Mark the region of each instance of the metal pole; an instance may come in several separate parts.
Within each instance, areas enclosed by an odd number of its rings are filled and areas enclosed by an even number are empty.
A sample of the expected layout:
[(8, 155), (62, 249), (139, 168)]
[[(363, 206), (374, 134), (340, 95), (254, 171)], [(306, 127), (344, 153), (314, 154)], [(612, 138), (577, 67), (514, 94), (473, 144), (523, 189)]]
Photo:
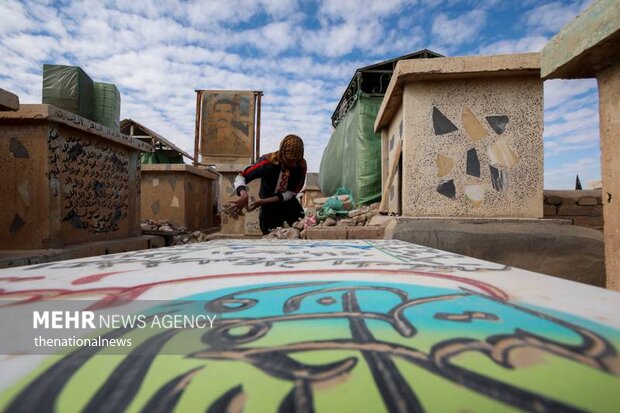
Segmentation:
[(199, 143), (200, 136), (199, 133), (201, 116), (201, 112), (200, 107), (201, 107), (202, 95), (203, 91), (197, 90), (196, 100), (196, 112), (195, 135), (195, 141), (193, 165), (198, 165)]
[(262, 90), (257, 92), (255, 92), (256, 96), (257, 115), (256, 130), (256, 149), (255, 158), (251, 161), (255, 162), (260, 155), (260, 137), (261, 115), (261, 98), (263, 94)]

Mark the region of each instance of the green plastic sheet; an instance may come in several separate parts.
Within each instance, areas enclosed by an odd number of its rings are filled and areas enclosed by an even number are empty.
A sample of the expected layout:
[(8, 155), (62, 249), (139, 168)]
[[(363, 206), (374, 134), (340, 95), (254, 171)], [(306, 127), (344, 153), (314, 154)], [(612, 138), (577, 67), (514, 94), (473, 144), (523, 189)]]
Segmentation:
[(52, 65), (47, 64), (43, 66), (43, 77), (42, 100), (42, 104), (49, 104), (71, 112), (94, 121), (94, 91), (93, 82), (89, 76), (79, 67), (74, 66)]
[(370, 204), (381, 199), (381, 141), (380, 134), (374, 133), (374, 123), (383, 98), (360, 94), (356, 102), (335, 130), (323, 154), (320, 167), (319, 180), (321, 191), (325, 194), (334, 193), (340, 187), (349, 188), (358, 204)]
[(344, 203), (338, 197), (341, 195), (348, 195), (350, 204), (352, 210), (355, 206), (355, 204), (352, 192), (346, 188), (338, 188), (335, 193), (328, 198), (323, 206), (316, 210), (316, 216), (319, 221), (323, 221), (329, 217), (331, 218), (344, 217), (348, 215), (349, 210), (344, 208)]
[(94, 94), (94, 99), (95, 103), (94, 110), (94, 121), (105, 126), (117, 132), (120, 131), (120, 120), (121, 98), (120, 94), (117, 88), (114, 84), (99, 82), (93, 82)]
[(149, 153), (143, 153), (141, 157), (141, 164), (184, 164), (183, 155), (179, 154), (178, 152), (161, 150), (156, 150)]

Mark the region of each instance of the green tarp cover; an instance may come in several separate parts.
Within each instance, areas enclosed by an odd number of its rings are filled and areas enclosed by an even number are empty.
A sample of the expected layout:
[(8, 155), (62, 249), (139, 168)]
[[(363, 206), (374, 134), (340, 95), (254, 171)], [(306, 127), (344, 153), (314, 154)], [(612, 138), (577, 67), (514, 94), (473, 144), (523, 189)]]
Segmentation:
[(114, 84), (99, 82), (94, 82), (94, 100), (95, 104), (94, 109), (94, 121), (111, 129), (117, 132), (120, 130), (120, 119), (121, 97), (117, 88)]
[(161, 150), (155, 150), (154, 152), (148, 153), (143, 153), (141, 159), (141, 163), (146, 164), (183, 164), (183, 156), (177, 152)]
[(322, 194), (331, 194), (341, 187), (350, 188), (357, 204), (369, 204), (380, 200), (381, 194), (381, 142), (380, 135), (373, 132), (375, 119), (380, 107), (383, 98), (366, 96), (362, 94), (335, 130), (323, 154), (320, 167), (319, 183)]
[(42, 104), (50, 104), (94, 121), (94, 97), (93, 82), (89, 76), (80, 68), (75, 66), (51, 65), (43, 65), (43, 77), (42, 100)]

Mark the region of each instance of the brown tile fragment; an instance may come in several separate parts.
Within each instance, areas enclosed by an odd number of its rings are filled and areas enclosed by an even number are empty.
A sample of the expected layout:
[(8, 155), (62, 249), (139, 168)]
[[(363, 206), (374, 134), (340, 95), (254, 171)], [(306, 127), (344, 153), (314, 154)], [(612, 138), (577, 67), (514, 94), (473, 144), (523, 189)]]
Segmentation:
[(476, 142), (481, 139), (488, 135), (488, 131), (486, 129), (478, 119), (469, 108), (465, 105), (462, 115), (462, 125), (472, 142)]

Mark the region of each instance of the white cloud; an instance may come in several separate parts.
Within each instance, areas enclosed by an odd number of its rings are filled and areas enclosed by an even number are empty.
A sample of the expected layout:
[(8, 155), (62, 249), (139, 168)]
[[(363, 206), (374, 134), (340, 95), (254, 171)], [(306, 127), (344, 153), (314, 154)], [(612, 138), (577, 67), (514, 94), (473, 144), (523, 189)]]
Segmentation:
[(23, 4), (16, 1), (8, 0), (2, 2), (2, 13), (0, 13), (0, 35), (7, 35), (25, 30), (32, 29), (34, 26), (33, 22), (28, 18), (28, 14)]
[[(598, 104), (596, 86), (595, 81), (589, 80), (568, 81), (554, 80), (545, 82), (545, 113), (544, 136), (545, 168), (545, 188), (574, 188), (574, 177), (578, 173), (583, 181), (600, 178), (599, 141)], [(556, 166), (567, 157), (575, 157), (577, 153), (580, 157), (584, 154), (593, 154), (586, 161), (563, 163), (560, 167)], [(597, 159), (595, 166), (589, 162), (593, 159)]]
[(329, 58), (335, 58), (344, 56), (356, 51), (360, 51), (366, 54), (375, 54), (375, 50), (376, 46), (383, 47), (387, 44), (383, 26), (377, 21), (357, 22), (359, 21), (345, 21), (338, 23), (329, 25), (317, 30), (310, 30), (300, 34), (303, 50), (319, 56), (325, 56)]
[(445, 14), (440, 14), (434, 19), (432, 27), (432, 33), (435, 39), (441, 43), (448, 45), (455, 46), (470, 42), (476, 38), (484, 25), (486, 20), (486, 12), (483, 10), (473, 10), (451, 19)]
[(593, 157), (586, 157), (569, 162), (564, 163), (556, 167), (546, 169), (544, 176), (544, 187), (548, 189), (574, 189), (577, 174), (583, 186), (587, 181), (600, 179), (600, 160)]
[(535, 33), (552, 34), (556, 33), (567, 23), (575, 17), (587, 6), (593, 1), (591, 0), (579, 1), (568, 4), (564, 4), (558, 1), (541, 5), (531, 10), (525, 14), (524, 19), (527, 26)]
[[(189, 152), (193, 153), (195, 89), (264, 90), (262, 117), (262, 152), (276, 149), (281, 138), (288, 133), (297, 133), (305, 139), (310, 170), (317, 172), (323, 150), (331, 134), (331, 115), (356, 68), (425, 48), (445, 54), (506, 53), (538, 50), (551, 33), (539, 28), (550, 24), (545, 18), (515, 16), (515, 38), (496, 39), (496, 33), (485, 29), (492, 26), (490, 6), (508, 8), (503, 2), (414, 0), (343, 0), (339, 1), (257, 0), (232, 1), (228, 0), (148, 0), (132, 2), (117, 0), (44, 1), (26, 0), (3, 0), (0, 24), (0, 87), (16, 92), (24, 103), (38, 103), (41, 99), (41, 72), (43, 63), (73, 64), (83, 67), (93, 79), (117, 83), (122, 95), (122, 117), (130, 117), (167, 137)], [(590, 150), (598, 144), (598, 132), (591, 111), (596, 110), (595, 85), (592, 81), (552, 82), (545, 85), (546, 122), (545, 155), (554, 162), (576, 150)], [(473, 9), (458, 14), (465, 6)]]
[(269, 14), (272, 18), (277, 19), (289, 17), (293, 16), (298, 11), (299, 5), (297, 0), (262, 0), (261, 3), (267, 14)]
[(259, 29), (251, 31), (247, 33), (247, 41), (255, 45), (260, 50), (270, 55), (278, 55), (296, 44), (297, 32), (289, 23), (283, 22), (275, 22), (266, 25)]
[(222, 21), (226, 21), (232, 23), (243, 22), (247, 21), (259, 11), (259, 3), (255, 1), (249, 1), (245, 2), (241, 5), (235, 2), (226, 0), (211, 0), (207, 1), (195, 0), (189, 2), (184, 9), (187, 11), (187, 17), (192, 24), (203, 28), (206, 26), (215, 24)]
[(596, 81), (593, 79), (584, 79), (582, 80), (549, 80), (544, 82), (544, 88), (545, 108), (548, 109), (553, 108), (561, 103), (565, 103), (585, 93), (596, 91)]
[(548, 41), (547, 37), (541, 36), (529, 36), (518, 39), (508, 39), (497, 41), (482, 47), (479, 49), (479, 53), (483, 55), (502, 54), (522, 53), (531, 52), (540, 52), (544, 47)]
[(380, 1), (370, 0), (342, 0), (336, 1), (328, 0), (324, 0), (319, 7), (319, 13), (323, 16), (331, 20), (338, 20), (364, 22), (379, 19), (397, 12), (403, 13), (408, 11), (405, 7), (416, 2), (399, 0), (384, 0)]

